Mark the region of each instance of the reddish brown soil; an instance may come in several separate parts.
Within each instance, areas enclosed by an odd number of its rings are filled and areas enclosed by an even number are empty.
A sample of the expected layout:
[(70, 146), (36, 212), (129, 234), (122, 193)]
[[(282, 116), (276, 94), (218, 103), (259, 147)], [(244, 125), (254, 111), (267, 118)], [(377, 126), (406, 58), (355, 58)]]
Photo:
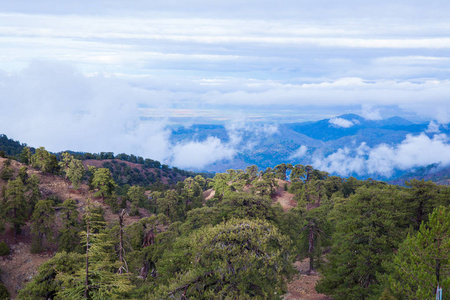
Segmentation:
[(211, 189), (209, 189), (203, 192), (203, 194), (204, 201), (205, 201), (209, 200), (213, 198), (215, 194), (215, 190)]
[(290, 182), (277, 179), (276, 179), (278, 186), (275, 194), (272, 198), (274, 201), (280, 203), (283, 208), (284, 211), (287, 211), (297, 206), (297, 202), (293, 199), (295, 195), (287, 192), (284, 189), (285, 184), (290, 185)]
[(292, 300), (296, 299), (309, 300), (328, 300), (332, 299), (322, 294), (316, 293), (315, 286), (320, 277), (319, 274), (314, 272), (309, 275), (306, 274), (306, 269), (307, 271), (309, 263), (308, 258), (304, 260), (295, 262), (295, 268), (300, 272), (294, 278), (288, 285), (288, 293), (282, 297), (285, 300)]
[(4, 234), (0, 236), (0, 240), (5, 241), (10, 246), (11, 252), (9, 255), (0, 257), (0, 268), (2, 271), (0, 278), (11, 294), (11, 299), (14, 299), (17, 295), (18, 291), (37, 274), (37, 270), (40, 265), (50, 259), (54, 255), (54, 251), (48, 251), (38, 254), (30, 254), (31, 237), (29, 227), (25, 226), (22, 233), (15, 238), (12, 230), (9, 230)]

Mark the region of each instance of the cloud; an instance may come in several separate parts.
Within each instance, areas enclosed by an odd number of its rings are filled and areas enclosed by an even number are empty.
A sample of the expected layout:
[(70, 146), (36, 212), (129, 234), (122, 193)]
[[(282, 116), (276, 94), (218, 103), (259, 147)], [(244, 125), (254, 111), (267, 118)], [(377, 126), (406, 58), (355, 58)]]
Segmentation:
[(301, 158), (305, 156), (308, 150), (308, 147), (304, 145), (302, 145), (288, 158), (291, 159)]
[(330, 119), (329, 122), (332, 125), (337, 126), (335, 127), (349, 128), (355, 125), (352, 121), (337, 117)]
[(376, 108), (369, 104), (364, 104), (362, 105), (361, 116), (368, 120), (381, 120), (382, 118), (381, 113), (380, 115), (380, 110)]
[(244, 151), (253, 149), (262, 139), (266, 139), (272, 135), (277, 134), (279, 129), (277, 124), (264, 124), (248, 122), (247, 116), (242, 115), (233, 121), (226, 124), (227, 133), (230, 139), (230, 144), (234, 145), (235, 147), (239, 147), (240, 151)]
[(395, 170), (407, 170), (418, 167), (427, 166), (434, 163), (445, 165), (450, 164), (450, 141), (448, 136), (444, 134), (436, 134), (432, 138), (423, 133), (419, 135), (407, 135), (406, 139), (397, 145), (393, 146), (382, 144), (372, 148), (363, 143), (358, 147), (353, 149), (347, 147), (339, 149), (326, 157), (316, 156), (313, 162), (315, 168), (321, 169), (344, 176), (348, 176), (353, 174), (364, 175), (380, 175), (388, 177), (392, 175)]
[(431, 121), (428, 126), (427, 130), (424, 132), (431, 133), (439, 133), (440, 131), (440, 124), (437, 123), (433, 121)]
[(229, 145), (224, 144), (221, 140), (215, 137), (208, 137), (205, 141), (201, 142), (196, 141), (192, 141), (175, 145), (173, 149), (173, 155), (172, 164), (178, 167), (185, 168), (203, 169), (206, 165), (225, 159), (232, 159), (236, 154), (236, 150)]

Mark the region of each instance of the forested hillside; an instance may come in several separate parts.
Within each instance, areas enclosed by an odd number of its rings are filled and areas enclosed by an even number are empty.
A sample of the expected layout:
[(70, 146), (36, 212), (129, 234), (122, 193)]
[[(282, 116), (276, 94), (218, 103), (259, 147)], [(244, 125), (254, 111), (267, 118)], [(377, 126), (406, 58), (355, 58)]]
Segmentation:
[[(1, 254), (3, 259), (1, 278), (7, 289), (0, 285), (0, 295), (10, 295), (20, 299), (279, 299), (288, 292), (289, 283), (293, 280), (302, 281), (300, 274), (322, 274), (316, 290), (335, 299), (431, 299), (438, 284), (447, 292), (450, 288), (450, 188), (429, 182), (413, 180), (402, 187), (375, 181), (335, 177), (309, 166), (282, 164), (263, 170), (251, 165), (244, 170), (229, 170), (208, 179), (200, 175), (186, 177), (175, 184), (139, 185), (124, 181), (129, 166), (111, 169), (98, 165), (85, 166), (76, 156), (66, 153), (56, 156), (39, 147), (34, 154), (27, 152), (21, 156), (29, 158), (24, 164), (10, 158), (0, 158)], [(307, 259), (307, 270), (299, 270), (295, 263)], [(106, 167), (121, 164), (110, 158)], [(138, 178), (146, 170), (137, 168)]]

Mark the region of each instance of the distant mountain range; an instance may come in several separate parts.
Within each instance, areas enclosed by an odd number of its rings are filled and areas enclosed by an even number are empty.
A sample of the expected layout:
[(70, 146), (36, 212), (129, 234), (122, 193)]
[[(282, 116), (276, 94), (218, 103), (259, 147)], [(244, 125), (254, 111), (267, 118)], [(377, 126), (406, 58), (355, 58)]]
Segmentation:
[[(346, 114), (337, 117), (313, 122), (278, 124), (269, 130), (267, 125), (258, 124), (247, 125), (240, 127), (234, 127), (219, 125), (205, 125), (199, 124), (188, 127), (173, 127), (172, 142), (181, 143), (193, 140), (200, 142), (204, 141), (209, 137), (216, 137), (224, 143), (229, 143), (236, 149), (237, 153), (233, 159), (222, 160), (206, 166), (205, 170), (217, 172), (222, 172), (228, 169), (244, 169), (247, 165), (256, 164), (261, 170), (281, 163), (304, 164), (312, 164), (319, 161), (321, 157), (328, 157), (340, 149), (358, 149), (362, 144), (366, 147), (373, 148), (383, 144), (393, 148), (403, 142), (408, 134), (415, 135), (424, 134), (431, 138), (434, 133), (429, 130), (429, 124), (417, 124), (400, 117), (396, 117), (380, 120), (369, 120), (354, 114)], [(396, 178), (411, 170), (395, 170), (390, 174), (361, 174), (355, 172), (343, 175), (350, 175), (360, 178), (366, 178), (371, 177), (376, 179), (385, 180)], [(441, 126), (440, 133), (448, 134), (450, 131), (447, 127)], [(239, 143), (233, 144), (233, 140), (238, 140)]]

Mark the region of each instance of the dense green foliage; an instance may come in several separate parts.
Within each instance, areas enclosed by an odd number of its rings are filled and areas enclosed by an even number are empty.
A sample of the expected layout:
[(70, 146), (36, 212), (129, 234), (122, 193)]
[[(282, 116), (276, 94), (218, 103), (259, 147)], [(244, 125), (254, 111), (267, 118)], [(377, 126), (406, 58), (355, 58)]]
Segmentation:
[(83, 165), (81, 160), (76, 159), (71, 155), (66, 152), (64, 153), (63, 153), (61, 157), (61, 162), (60, 160), (59, 165), (66, 177), (66, 178), (70, 180), (72, 184), (75, 189), (78, 189), (82, 179), (85, 173), (85, 169)]
[(7, 243), (6, 245), (6, 242), (2, 241), (1, 241), (0, 244), (0, 256), (2, 256), (10, 254), (10, 249)]
[(10, 294), (6, 287), (1, 283), (0, 284), (0, 300), (9, 300), (10, 298)]
[(55, 219), (55, 211), (51, 204), (53, 204), (51, 200), (39, 200), (36, 205), (33, 212), (31, 219), (31, 232), (33, 235), (33, 239), (31, 247), (31, 253), (39, 253), (45, 249), (44, 244), (45, 242), (49, 243), (53, 242), (54, 237), (53, 228), (54, 223)]
[(36, 149), (35, 153), (31, 157), (31, 163), (32, 167), (39, 169), (43, 172), (47, 173), (58, 174), (60, 169), (56, 156), (47, 151), (46, 151), (44, 147), (39, 147), (41, 148)]
[(292, 259), (289, 253), (290, 241), (288, 237), (281, 234), (278, 229), (266, 221), (242, 219), (234, 219), (214, 226), (207, 226), (195, 231), (186, 238), (178, 239), (171, 251), (165, 252), (161, 260), (161, 271), (160, 275), (163, 281), (167, 278), (167, 285), (161, 287), (157, 294), (160, 298), (167, 298), (210, 299), (214, 298), (225, 299), (275, 299), (286, 291), (286, 281), (292, 273)]
[(3, 152), (5, 156), (16, 157), (14, 158), (19, 158), (19, 157), (23, 150), (27, 145), (19, 142), (12, 139), (9, 139), (6, 135), (2, 134), (0, 134), (0, 152)]
[[(294, 273), (293, 261), (309, 259), (308, 272), (321, 271), (322, 277), (316, 289), (336, 299), (426, 299), (432, 297), (437, 284), (436, 265), (440, 272), (440, 285), (449, 290), (449, 223), (450, 188), (427, 182), (414, 180), (401, 187), (370, 180), (345, 179), (327, 174), (310, 166), (283, 164), (261, 171), (255, 166), (240, 170), (228, 170), (211, 178), (168, 175), (168, 166), (155, 165), (137, 157), (104, 153), (100, 156), (107, 159), (117, 158), (140, 164), (140, 168), (115, 160), (107, 161), (103, 168), (91, 167), (84, 178), (78, 154), (61, 154), (55, 167), (56, 156), (39, 147), (33, 155), (25, 150), (23, 158), (28, 157), (33, 167), (67, 177), (75, 188), (82, 182), (88, 182), (100, 206), (91, 205), (81, 206), (73, 199), (59, 199), (55, 194), (42, 199), (37, 175), (28, 175), (25, 165), (18, 170), (5, 170), (1, 177), (2, 191), (0, 199), (1, 228), (12, 227), (17, 235), (25, 224), (29, 224), (34, 240), (32, 250), (38, 252), (51, 247), (59, 252), (39, 269), (39, 273), (20, 293), (20, 299), (230, 299), (279, 299), (286, 291), (287, 283)], [(285, 211), (274, 199), (287, 191), (293, 195), (298, 207)], [(152, 181), (161, 183), (162, 174), (173, 181), (170, 187), (156, 188)], [(109, 207), (107, 223), (103, 215), (105, 205)], [(11, 166), (6, 160), (1, 170)], [(82, 188), (72, 193), (83, 193)]]
[(396, 254), (392, 263), (386, 266), (389, 270), (387, 277), (389, 286), (396, 298), (409, 299), (432, 299), (437, 286), (439, 285), (445, 291), (450, 291), (450, 208), (438, 207), (431, 214), (428, 222), (423, 222), (416, 234), (408, 236), (405, 241), (401, 244), (399, 250)]

